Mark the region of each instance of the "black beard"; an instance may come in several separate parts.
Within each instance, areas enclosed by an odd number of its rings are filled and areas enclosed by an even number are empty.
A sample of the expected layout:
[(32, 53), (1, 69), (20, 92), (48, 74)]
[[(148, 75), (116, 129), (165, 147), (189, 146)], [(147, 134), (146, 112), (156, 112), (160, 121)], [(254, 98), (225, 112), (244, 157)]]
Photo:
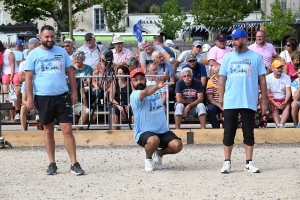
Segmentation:
[(42, 42), (43, 46), (47, 48), (48, 49), (52, 49), (55, 43), (56, 42), (52, 42), (52, 45), (48, 45), (47, 42)]
[(238, 53), (240, 53), (243, 47), (243, 44), (238, 45), (240, 46), (235, 46), (231, 49), (235, 52)]
[(146, 84), (143, 84), (141, 83), (135, 86), (134, 87), (135, 90), (144, 90), (146, 88)]

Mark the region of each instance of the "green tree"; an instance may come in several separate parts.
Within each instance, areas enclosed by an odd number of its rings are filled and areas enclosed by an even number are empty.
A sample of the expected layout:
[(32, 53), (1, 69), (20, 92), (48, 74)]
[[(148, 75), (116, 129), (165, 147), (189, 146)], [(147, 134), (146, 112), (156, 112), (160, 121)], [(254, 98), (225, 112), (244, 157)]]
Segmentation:
[(194, 22), (199, 25), (202, 24), (208, 28), (209, 27), (216, 33), (221, 31), (220, 27), (230, 27), (233, 23), (243, 19), (249, 15), (254, 10), (254, 6), (257, 0), (198, 0), (193, 0), (191, 13), (194, 17)]
[(159, 29), (160, 27), (161, 32), (165, 33), (168, 37), (173, 39), (176, 38), (176, 32), (182, 30), (185, 25), (189, 25), (186, 22), (187, 18), (186, 14), (184, 12), (184, 8), (178, 6), (178, 0), (168, 0), (163, 3), (159, 12), (156, 13), (159, 17), (161, 20), (161, 22), (155, 22), (155, 23)]
[(151, 1), (149, 0), (148, 0), (144, 1), (144, 2), (140, 7), (139, 11), (137, 12), (142, 13), (150, 13)]
[(120, 20), (124, 18), (125, 10), (127, 7), (127, 0), (105, 0), (102, 5), (103, 5), (104, 14), (106, 19), (106, 24), (108, 28), (109, 32), (125, 32), (125, 28), (124, 26), (122, 27), (119, 26)]
[[(264, 16), (263, 20), (265, 25), (265, 30), (267, 35), (270, 40), (278, 40), (282, 42), (282, 39), (286, 36), (295, 33), (295, 29), (288, 25), (296, 21), (296, 15), (291, 12), (290, 10), (286, 12), (285, 12), (281, 9), (280, 5), (277, 0), (277, 1), (271, 4), (270, 5), (271, 9), (271, 13), (265, 18)], [(271, 23), (267, 21), (268, 18), (271, 22)]]
[[(32, 1), (28, 0), (0, 0), (3, 1), (4, 9), (6, 11), (10, 14), (12, 19), (18, 22), (26, 21), (28, 22), (36, 20), (45, 20), (52, 18), (56, 22), (58, 29), (58, 34), (62, 31), (68, 31), (69, 27), (68, 12), (68, 0), (36, 0)], [(101, 4), (104, 0), (72, 0), (72, 15), (74, 16), (76, 13), (85, 11), (88, 8), (94, 5)], [(73, 27), (76, 27), (77, 20), (73, 17)]]

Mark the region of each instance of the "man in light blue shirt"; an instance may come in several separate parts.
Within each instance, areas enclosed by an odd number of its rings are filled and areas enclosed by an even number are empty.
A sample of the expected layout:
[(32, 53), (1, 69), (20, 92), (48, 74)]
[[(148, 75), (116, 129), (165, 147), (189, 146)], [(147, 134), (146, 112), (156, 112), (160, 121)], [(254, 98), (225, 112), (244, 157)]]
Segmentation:
[(17, 39), (15, 44), (15, 48), (14, 48), (13, 52), (15, 56), (15, 60), (16, 60), (19, 67), (20, 63), (24, 60), (23, 52), (23, 49), (24, 43), (22, 39)]
[(246, 164), (244, 170), (250, 172), (257, 173), (261, 171), (256, 167), (252, 161), (253, 149), (255, 143), (254, 140), (254, 129), (255, 111), (257, 110), (258, 100), (258, 81), (260, 85), (262, 95), (261, 106), (263, 116), (266, 113), (268, 100), (267, 99), (267, 91), (265, 74), (266, 72), (261, 55), (251, 50), (246, 47), (247, 38), (247, 34), (244, 30), (237, 28), (228, 37), (228, 39), (232, 39), (233, 51), (225, 55), (222, 61), (219, 73), (219, 102), (224, 108), (224, 135), (223, 140), (225, 157), (225, 161), (221, 170), (221, 173), (229, 173), (231, 170), (231, 153), (233, 148), (234, 140), (238, 124), (238, 116), (241, 115), (243, 123), (242, 127), (244, 139), (244, 144), (246, 155)]
[[(152, 155), (157, 169), (162, 169), (162, 156), (168, 154), (174, 154), (180, 152), (182, 148), (182, 144), (181, 139), (176, 136), (169, 128), (166, 119), (165, 112), (163, 108), (163, 104), (162, 99), (160, 93), (157, 93), (157, 90), (164, 87), (166, 83), (165, 83), (168, 77), (164, 75), (160, 77), (155, 78), (156, 84), (153, 86), (146, 87), (146, 79), (145, 74), (143, 70), (138, 68), (131, 71), (130, 76), (132, 86), (134, 89), (130, 96), (130, 102), (134, 115), (135, 119), (134, 134), (134, 139), (140, 146), (144, 147), (146, 152), (145, 167), (145, 171), (153, 171)], [(159, 151), (158, 148), (162, 148)]]
[[(50, 163), (46, 172), (47, 175), (54, 175), (57, 171), (55, 156), (54, 123), (55, 118), (60, 125), (63, 135), (65, 143), (65, 147), (71, 160), (71, 173), (78, 175), (83, 175), (84, 173), (80, 165), (77, 161), (75, 139), (72, 132), (72, 125), (73, 115), (72, 104), (77, 103), (77, 93), (75, 75), (71, 61), (66, 51), (60, 47), (54, 45), (55, 43), (55, 38), (54, 27), (45, 24), (41, 29), (40, 39), (41, 45), (31, 51), (26, 60), (25, 67), (25, 78), (27, 97), (27, 107), (30, 111), (34, 108), (33, 95), (33, 87), (36, 95), (34, 97), (36, 108), (38, 109), (40, 121), (44, 128), (45, 145)], [(68, 77), (72, 91), (71, 95), (67, 94), (69, 90), (66, 81), (66, 72)]]

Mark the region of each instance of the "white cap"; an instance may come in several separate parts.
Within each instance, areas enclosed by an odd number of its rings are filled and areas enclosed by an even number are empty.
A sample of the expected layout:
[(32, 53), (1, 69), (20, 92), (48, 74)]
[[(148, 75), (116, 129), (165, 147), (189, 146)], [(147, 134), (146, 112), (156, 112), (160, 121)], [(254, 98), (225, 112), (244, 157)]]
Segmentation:
[(168, 45), (167, 44), (171, 46), (174, 46), (174, 42), (172, 40), (168, 39), (167, 39), (164, 44), (164, 45)]
[(210, 50), (211, 46), (208, 44), (204, 44), (202, 48), (202, 52), (206, 52)]

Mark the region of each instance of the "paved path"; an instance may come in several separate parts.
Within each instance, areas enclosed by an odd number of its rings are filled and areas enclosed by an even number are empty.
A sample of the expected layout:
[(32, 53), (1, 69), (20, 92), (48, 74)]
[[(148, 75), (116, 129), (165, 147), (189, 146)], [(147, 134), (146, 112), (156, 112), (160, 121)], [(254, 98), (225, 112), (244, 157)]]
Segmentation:
[(300, 144), (266, 144), (255, 146), (254, 160), (263, 173), (257, 174), (243, 172), (244, 162), (244, 149), (242, 145), (237, 145), (233, 151), (232, 162), (232, 174), (221, 174), (220, 169), (223, 163), (223, 149), (221, 145), (185, 145), (183, 151), (178, 154), (165, 156), (163, 160), (164, 165), (163, 170), (148, 173), (144, 171), (144, 152), (142, 148), (137, 146), (126, 146), (78, 148), (78, 159), (86, 172), (85, 176), (77, 177), (69, 172), (69, 160), (66, 152), (62, 147), (58, 147), (56, 151), (58, 174), (54, 176), (46, 176), (45, 172), (48, 161), (46, 153), (43, 147), (4, 149), (0, 149), (1, 168), (0, 191), (0, 199), (6, 200), (21, 199), (120, 199), (227, 199), (300, 199)]

